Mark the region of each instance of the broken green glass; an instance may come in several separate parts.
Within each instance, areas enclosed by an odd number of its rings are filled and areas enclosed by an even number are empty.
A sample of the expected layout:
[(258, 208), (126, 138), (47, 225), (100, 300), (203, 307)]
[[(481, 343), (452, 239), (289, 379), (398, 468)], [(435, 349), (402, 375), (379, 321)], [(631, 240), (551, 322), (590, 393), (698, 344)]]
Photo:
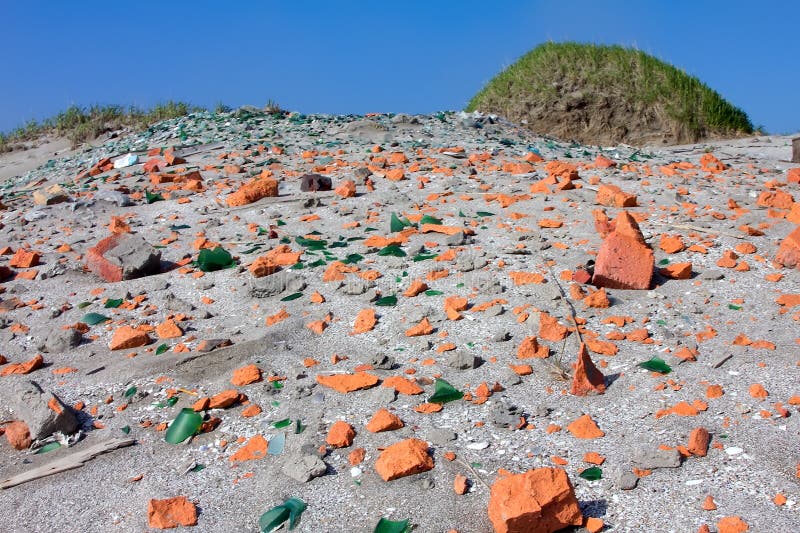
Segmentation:
[(285, 433), (280, 433), (270, 438), (268, 445), (268, 451), (267, 449), (269, 455), (279, 455), (283, 452), (285, 445), (286, 437)]
[(104, 308), (117, 308), (122, 304), (124, 300), (121, 298), (117, 299), (108, 299), (105, 301)]
[(397, 245), (393, 244), (385, 247), (378, 251), (378, 256), (387, 256), (404, 257), (408, 254)]
[(397, 305), (397, 299), (396, 295), (389, 295), (378, 299), (375, 303), (376, 306), (380, 306), (389, 307)]
[(393, 521), (385, 518), (381, 518), (375, 528), (373, 533), (406, 533), (410, 531), (409, 524), (409, 520)]
[(420, 219), (420, 224), (428, 224), (441, 225), (442, 221), (441, 220), (436, 218), (429, 215), (425, 215)]
[(110, 318), (101, 314), (97, 313), (88, 313), (82, 317), (81, 322), (91, 326), (110, 320)]
[(165, 436), (165, 441), (171, 444), (179, 444), (197, 432), (202, 424), (202, 416), (194, 411), (192, 408), (184, 408), (170, 425)]
[(271, 424), (273, 428), (280, 429), (284, 428), (290, 425), (291, 425), (291, 420), (290, 418), (286, 418), (278, 421), (276, 421)]
[(43, 454), (57, 449), (61, 447), (61, 444), (57, 442), (52, 442), (43, 446), (36, 450), (35, 454)]
[(663, 374), (667, 374), (671, 372), (671, 367), (663, 360), (657, 357), (654, 357), (649, 360), (641, 363), (640, 362), (638, 366), (647, 370)]
[(218, 246), (213, 249), (203, 248), (198, 255), (197, 263), (198, 267), (204, 272), (211, 272), (223, 269), (232, 266), (234, 263), (233, 259), (230, 253), (220, 246)]
[(593, 481), (598, 480), (602, 478), (602, 470), (598, 467), (593, 467), (587, 468), (580, 472), (579, 477), (580, 477), (589, 481)]
[(291, 301), (299, 298), (304, 294), (301, 292), (296, 292), (298, 293), (294, 293), (280, 299), (282, 300), (279, 301)]
[(463, 392), (459, 391), (453, 387), (450, 383), (443, 379), (435, 379), (434, 393), (428, 400), (429, 403), (439, 403), (441, 404), (461, 399), (463, 396)]
[(289, 498), (284, 503), (274, 507), (262, 514), (259, 520), (259, 528), (261, 533), (270, 533), (288, 524), (288, 529), (291, 530), (295, 528), (300, 517), (307, 506), (305, 502), (298, 498)]

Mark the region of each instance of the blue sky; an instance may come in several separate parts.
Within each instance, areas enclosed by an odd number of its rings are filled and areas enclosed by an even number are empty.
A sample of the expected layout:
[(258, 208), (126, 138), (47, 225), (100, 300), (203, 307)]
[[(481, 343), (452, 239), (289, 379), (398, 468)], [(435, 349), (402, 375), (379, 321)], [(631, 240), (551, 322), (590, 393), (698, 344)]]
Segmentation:
[(692, 73), (747, 112), (754, 124), (764, 126), (772, 133), (800, 132), (800, 40), (797, 36), (800, 1), (628, 1), (456, 1), (410, 0), (404, 2), (364, 1), (254, 1), (250, 2), (174, 1), (34, 1), (0, 0), (0, 39), (4, 52), (0, 80), (0, 131), (6, 131), (28, 120), (48, 117), (72, 104), (114, 103), (147, 106), (174, 98), (205, 106), (250, 104), (261, 106), (271, 99), (288, 109), (307, 113), (426, 112), (461, 108), (493, 75), (541, 42), (568, 40), (634, 46)]

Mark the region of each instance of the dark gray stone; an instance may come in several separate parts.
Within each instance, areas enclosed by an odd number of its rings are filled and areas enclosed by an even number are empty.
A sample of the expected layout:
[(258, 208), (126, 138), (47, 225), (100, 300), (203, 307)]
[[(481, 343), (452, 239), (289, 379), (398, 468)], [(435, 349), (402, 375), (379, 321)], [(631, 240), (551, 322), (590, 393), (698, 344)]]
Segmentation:
[(681, 466), (681, 455), (677, 449), (668, 450), (644, 448), (640, 448), (635, 451), (633, 457), (633, 462), (640, 468), (645, 469), (668, 468), (676, 468)]
[(435, 445), (443, 446), (457, 439), (457, 434), (451, 430), (443, 428), (430, 428), (425, 434), (425, 439)]
[(482, 361), (481, 358), (465, 351), (457, 350), (452, 352), (448, 358), (448, 366), (462, 370), (473, 369), (479, 367)]
[(314, 478), (321, 476), (327, 471), (327, 465), (317, 455), (294, 455), (286, 458), (282, 468), (282, 472), (289, 477), (303, 483), (307, 482)]
[[(68, 435), (78, 430), (78, 422), (73, 409), (65, 404), (53, 393), (44, 391), (35, 381), (23, 380), (16, 383), (4, 386), (0, 395), (0, 401), (9, 407), (16, 418), (23, 421), (28, 425), (32, 439), (43, 439), (58, 431)], [(48, 405), (52, 402), (59, 408), (59, 413)]]
[(306, 192), (329, 191), (332, 189), (332, 181), (330, 177), (317, 174), (306, 174), (301, 177), (301, 191)]
[(509, 404), (501, 400), (494, 403), (489, 416), (493, 425), (504, 428), (511, 428), (515, 427), (519, 424), (522, 413), (521, 409), (514, 405)]
[(64, 353), (78, 346), (83, 339), (82, 333), (73, 328), (66, 330), (56, 329), (50, 332), (40, 349), (48, 353)]
[(271, 275), (258, 278), (254, 278), (250, 277), (250, 287), (249, 292), (251, 297), (258, 298), (266, 298), (278, 295), (285, 291), (293, 293), (302, 291), (306, 286), (304, 279), (298, 274), (285, 271), (281, 271)]
[(161, 251), (156, 249), (138, 234), (123, 234), (117, 241), (115, 246), (104, 253), (103, 257), (110, 262), (122, 267), (122, 280), (128, 280), (160, 273)]
[(395, 358), (391, 356), (384, 354), (377, 353), (369, 357), (366, 363), (372, 365), (376, 369), (388, 370), (392, 369), (395, 363)]

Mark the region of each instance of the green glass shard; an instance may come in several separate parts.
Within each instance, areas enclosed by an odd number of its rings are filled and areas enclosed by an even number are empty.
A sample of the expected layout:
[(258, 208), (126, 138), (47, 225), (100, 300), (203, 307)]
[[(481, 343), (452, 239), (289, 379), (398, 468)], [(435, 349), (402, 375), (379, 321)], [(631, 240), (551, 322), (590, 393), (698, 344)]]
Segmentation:
[(117, 299), (108, 299), (105, 301), (104, 308), (117, 308), (122, 304), (124, 300), (121, 298)]
[(364, 259), (364, 256), (356, 253), (352, 254), (349, 254), (342, 262), (345, 264), (356, 264)]
[(638, 366), (647, 370), (663, 374), (667, 374), (671, 372), (671, 367), (663, 360), (657, 357), (654, 357), (649, 360), (641, 363), (640, 362)]
[(426, 290), (424, 293), (425, 295), (430, 296), (437, 296), (442, 295), (445, 293), (443, 291), (437, 290)]
[(436, 379), (435, 384), (434, 393), (428, 400), (429, 403), (445, 403), (461, 399), (464, 393), (456, 389), (448, 382), (443, 379)]
[(305, 248), (313, 250), (322, 250), (326, 248), (328, 244), (326, 240), (318, 239), (309, 239), (298, 235), (295, 239), (296, 243)]
[(283, 452), (285, 445), (286, 437), (285, 433), (280, 433), (270, 438), (268, 445), (268, 451), (267, 449), (269, 455), (279, 455)]
[(196, 261), (199, 268), (204, 272), (211, 272), (220, 270), (232, 266), (234, 263), (232, 256), (228, 251), (221, 247), (218, 246), (213, 249), (204, 248), (200, 252)]
[(91, 326), (110, 320), (110, 318), (101, 314), (97, 313), (88, 313), (82, 317), (81, 322)]
[(389, 307), (397, 305), (397, 295), (390, 295), (381, 298), (376, 301), (375, 304), (377, 306)]
[(428, 224), (441, 225), (442, 221), (441, 220), (436, 218), (429, 215), (425, 215), (420, 219), (420, 224)]
[(169, 347), (168, 346), (168, 345), (164, 343), (158, 346), (155, 353), (156, 355), (160, 355), (167, 351)]
[(293, 530), (296, 526), (299, 518), (308, 505), (299, 498), (289, 498), (284, 503), (274, 507), (261, 515), (259, 522), (259, 527), (260, 533), (270, 533), (282, 527), (288, 523), (288, 529)]
[(375, 528), (373, 533), (406, 533), (410, 531), (409, 520), (393, 521), (385, 518), (381, 518)]
[(291, 301), (299, 298), (304, 294), (301, 292), (296, 292), (298, 293), (294, 293), (280, 299), (282, 300), (279, 301)]
[(151, 193), (145, 189), (146, 201), (147, 204), (151, 204), (158, 201), (162, 201), (165, 199), (160, 194), (156, 193)]
[(401, 219), (396, 213), (391, 213), (390, 228), (391, 232), (398, 232), (402, 231), (406, 227), (413, 225), (409, 221), (405, 219)]
[(35, 454), (43, 454), (57, 449), (61, 447), (61, 444), (57, 442), (52, 442), (43, 446), (36, 450)]
[(274, 422), (271, 424), (273, 428), (280, 429), (284, 428), (290, 425), (291, 425), (291, 420), (290, 418), (287, 418)]
[(387, 256), (404, 257), (408, 254), (397, 245), (392, 244), (381, 249), (378, 253), (379, 256)]
[(580, 477), (589, 481), (593, 481), (598, 480), (602, 478), (602, 470), (598, 467), (593, 467), (587, 468), (580, 472), (579, 477)]
[(165, 441), (171, 444), (179, 444), (197, 432), (202, 424), (202, 416), (194, 411), (192, 408), (183, 408), (169, 427), (165, 436)]
[(483, 211), (479, 211), (475, 213), (477, 217), (488, 217), (493, 216), (496, 214), (489, 212)]

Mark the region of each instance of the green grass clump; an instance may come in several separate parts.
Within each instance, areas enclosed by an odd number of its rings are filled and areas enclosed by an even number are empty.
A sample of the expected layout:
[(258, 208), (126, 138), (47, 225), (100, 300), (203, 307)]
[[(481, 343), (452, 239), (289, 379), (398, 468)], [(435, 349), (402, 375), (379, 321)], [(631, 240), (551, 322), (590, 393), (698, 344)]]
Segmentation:
[(40, 122), (32, 120), (8, 133), (0, 133), (0, 153), (10, 151), (23, 144), (37, 139), (45, 135), (53, 134), (70, 139), (73, 149), (82, 143), (93, 139), (106, 132), (125, 127), (141, 130), (161, 121), (184, 116), (204, 109), (184, 102), (169, 101), (147, 109), (142, 109), (132, 106), (126, 108), (118, 105), (96, 105), (88, 107), (72, 106), (55, 116)]
[(695, 77), (644, 52), (619, 46), (608, 46), (570, 42), (560, 43), (550, 42), (537, 47), (497, 75), (469, 102), (467, 109), (500, 114), (513, 121), (526, 123), (537, 132), (576, 139), (585, 142), (633, 142), (659, 139), (677, 142), (694, 142), (703, 138), (733, 136), (753, 133), (753, 126), (745, 112), (731, 104)]

